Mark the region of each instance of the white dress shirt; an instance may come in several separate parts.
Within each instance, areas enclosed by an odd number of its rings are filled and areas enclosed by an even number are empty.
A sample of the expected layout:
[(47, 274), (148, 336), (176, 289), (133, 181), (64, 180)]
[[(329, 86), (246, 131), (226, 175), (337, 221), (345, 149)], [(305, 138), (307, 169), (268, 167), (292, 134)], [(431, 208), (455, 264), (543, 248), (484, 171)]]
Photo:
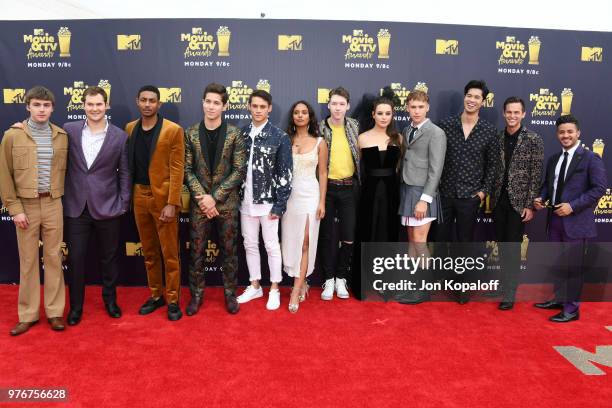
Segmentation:
[(564, 152), (568, 151), (568, 158), (566, 166), (565, 173), (563, 176), (564, 181), (567, 174), (567, 170), (569, 169), (571, 161), (575, 152), (579, 146), (581, 142), (577, 142), (575, 146), (574, 146), (568, 150), (563, 149), (561, 154), (556, 165), (555, 169), (553, 194), (550, 201), (554, 200), (557, 188), (557, 184), (559, 177), (559, 175), (564, 156)]
[(87, 121), (86, 119), (82, 132), (82, 148), (85, 158), (88, 170), (95, 160), (101, 148), (105, 138), (108, 130), (109, 122), (106, 120), (105, 128), (101, 131), (96, 133), (93, 133), (88, 125)]
[(272, 209), (273, 205), (272, 203), (256, 204), (253, 203), (253, 186), (252, 167), (253, 153), (255, 142), (255, 137), (260, 133), (267, 123), (268, 121), (257, 127), (253, 125), (249, 135), (252, 139), (246, 176), (244, 194), (240, 209), (242, 213), (255, 217), (268, 215)]

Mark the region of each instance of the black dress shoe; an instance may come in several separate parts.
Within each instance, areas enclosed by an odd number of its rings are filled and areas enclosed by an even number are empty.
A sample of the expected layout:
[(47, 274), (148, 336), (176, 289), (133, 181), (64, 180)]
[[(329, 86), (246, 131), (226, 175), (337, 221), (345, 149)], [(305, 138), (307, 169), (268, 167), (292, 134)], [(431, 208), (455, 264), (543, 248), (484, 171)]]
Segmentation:
[(70, 311), (67, 318), (67, 324), (71, 326), (77, 325), (81, 321), (82, 315), (82, 311), (70, 310)]
[(510, 301), (503, 301), (499, 304), (498, 309), (501, 310), (510, 310), (513, 308), (514, 304), (514, 302)]
[(578, 310), (574, 313), (566, 313), (562, 311), (559, 313), (549, 318), (550, 321), (560, 323), (571, 322), (569, 321), (579, 320), (579, 312)]
[(428, 292), (416, 291), (407, 291), (409, 292), (404, 292), (394, 296), (393, 299), (394, 300), (401, 304), (412, 305), (419, 304), (430, 300), (430, 295)]
[(109, 316), (113, 318), (120, 318), (122, 315), (121, 309), (119, 307), (116, 302), (108, 302), (110, 303), (105, 303), (105, 308)]
[(199, 310), (201, 306), (203, 301), (201, 297), (197, 296), (192, 296), (191, 300), (186, 308), (186, 314), (189, 316), (195, 315)]
[(182, 318), (182, 313), (179, 306), (175, 303), (170, 303), (168, 306), (168, 319), (171, 321), (176, 321)]
[(229, 295), (225, 296), (225, 303), (227, 311), (231, 314), (236, 314), (238, 313), (240, 308), (237, 299), (235, 295)]
[(139, 311), (139, 315), (144, 315), (152, 313), (154, 311), (165, 304), (165, 301), (163, 297), (161, 297), (156, 300), (152, 298), (149, 298), (141, 307)]
[(561, 309), (563, 308), (563, 304), (553, 300), (549, 301), (548, 301), (540, 303), (535, 303), (534, 306), (538, 308), (545, 309)]

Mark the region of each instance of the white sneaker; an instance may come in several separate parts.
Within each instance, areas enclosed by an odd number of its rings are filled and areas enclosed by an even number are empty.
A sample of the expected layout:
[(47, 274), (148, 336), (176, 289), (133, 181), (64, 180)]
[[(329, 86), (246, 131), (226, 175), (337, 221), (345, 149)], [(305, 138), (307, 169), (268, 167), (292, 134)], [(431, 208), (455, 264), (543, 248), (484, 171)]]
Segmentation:
[(266, 309), (269, 310), (277, 310), (280, 306), (280, 293), (279, 289), (270, 289), (268, 300), (266, 305)]
[(263, 291), (261, 287), (257, 288), (257, 289), (252, 286), (254, 285), (249, 285), (240, 296), (236, 297), (239, 304), (242, 303), (246, 303), (254, 299), (261, 297), (263, 297)]
[(349, 293), (347, 289), (346, 283), (346, 279), (342, 279), (336, 278), (335, 281), (335, 288), (338, 298), (346, 299), (349, 298)]
[(321, 299), (324, 300), (330, 300), (333, 298), (334, 288), (334, 279), (332, 278), (326, 280), (323, 286), (323, 290), (321, 294)]

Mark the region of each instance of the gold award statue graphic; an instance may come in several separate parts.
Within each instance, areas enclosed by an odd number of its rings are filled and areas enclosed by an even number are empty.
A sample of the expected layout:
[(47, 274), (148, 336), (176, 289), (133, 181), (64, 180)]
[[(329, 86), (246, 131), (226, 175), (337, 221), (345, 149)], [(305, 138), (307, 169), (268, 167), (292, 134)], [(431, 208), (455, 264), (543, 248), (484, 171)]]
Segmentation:
[(528, 64), (533, 65), (539, 65), (539, 54), (540, 52), (541, 42), (538, 37), (539, 36), (531, 36), (529, 40), (528, 39), (529, 60)]
[(231, 35), (231, 32), (227, 26), (220, 26), (217, 32), (218, 56), (229, 56), (229, 47)]
[(271, 86), (268, 79), (259, 79), (259, 80), (256, 86), (256, 89), (261, 90), (263, 90), (269, 93), (270, 93)]
[(60, 57), (70, 57), (71, 34), (68, 27), (60, 27), (58, 33), (60, 53)]
[(571, 108), (573, 96), (573, 92), (572, 92), (571, 88), (564, 88), (562, 92), (561, 93), (561, 101), (562, 111), (561, 115), (569, 115), (571, 112)]
[(597, 154), (601, 157), (603, 157), (604, 150), (605, 146), (605, 144), (602, 139), (595, 139), (592, 145), (592, 151)]
[(389, 59), (389, 51), (391, 36), (391, 34), (388, 29), (380, 29), (377, 34), (378, 46), (378, 59)]

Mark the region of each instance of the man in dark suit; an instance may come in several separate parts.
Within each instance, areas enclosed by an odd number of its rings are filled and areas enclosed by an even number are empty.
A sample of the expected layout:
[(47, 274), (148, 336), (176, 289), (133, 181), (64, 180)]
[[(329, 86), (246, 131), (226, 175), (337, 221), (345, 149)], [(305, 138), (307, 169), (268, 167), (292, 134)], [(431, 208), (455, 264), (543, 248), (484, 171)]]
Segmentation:
[[(563, 115), (556, 122), (558, 139), (562, 147), (562, 151), (555, 154), (547, 161), (546, 174), (540, 196), (534, 200), (534, 205), (537, 210), (549, 207), (547, 227), (549, 241), (570, 243), (572, 247), (579, 249), (582, 257), (585, 241), (596, 237), (596, 228), (594, 218), (594, 208), (604, 193), (607, 185), (606, 171), (600, 156), (584, 148), (579, 144), (580, 130), (578, 120), (571, 115)], [(562, 309), (559, 313), (549, 319), (554, 322), (567, 322), (579, 319), (579, 301), (583, 280), (583, 272), (578, 268), (569, 268), (568, 272), (557, 277), (555, 284), (555, 298), (549, 301), (535, 304), (536, 307), (546, 309)]]
[(189, 189), (191, 198), (190, 212), (191, 230), (189, 281), (191, 300), (186, 309), (187, 315), (195, 315), (202, 304), (205, 284), (205, 259), (206, 243), (211, 237), (213, 225), (217, 230), (223, 263), (222, 267), (226, 307), (229, 313), (234, 314), (240, 310), (236, 297), (237, 273), (238, 260), (237, 253), (239, 190), (246, 176), (247, 152), (240, 129), (224, 121), (223, 114), (227, 107), (228, 95), (226, 88), (222, 84), (211, 83), (205, 88), (202, 101), (204, 119), (186, 130), (185, 137), (185, 183)]
[(495, 234), (502, 266), (502, 287), (503, 297), (499, 306), (500, 311), (513, 309), (520, 268), (521, 256), (520, 249), (526, 224), (533, 218), (533, 199), (539, 195), (544, 155), (544, 146), (542, 138), (531, 130), (521, 124), (526, 114), (524, 100), (515, 96), (506, 99), (503, 106), (503, 114), (506, 126), (498, 133), (501, 158), (501, 171), (497, 174), (490, 200), (495, 228)]
[(112, 317), (117, 318), (121, 316), (121, 311), (116, 302), (116, 286), (119, 274), (118, 261), (118, 253), (120, 229), (120, 216), (128, 210), (130, 199), (130, 178), (128, 168), (127, 145), (127, 134), (106, 119), (107, 95), (104, 89), (96, 86), (87, 88), (83, 94), (84, 109), (86, 114), (86, 120), (66, 123), (64, 127), (69, 137), (69, 155), (65, 183), (64, 207), (66, 238), (68, 248), (70, 272), (69, 276), (70, 310), (67, 321), (70, 326), (80, 323), (83, 309), (88, 242), (92, 234), (96, 235), (99, 260), (103, 281), (102, 295), (107, 312)]

